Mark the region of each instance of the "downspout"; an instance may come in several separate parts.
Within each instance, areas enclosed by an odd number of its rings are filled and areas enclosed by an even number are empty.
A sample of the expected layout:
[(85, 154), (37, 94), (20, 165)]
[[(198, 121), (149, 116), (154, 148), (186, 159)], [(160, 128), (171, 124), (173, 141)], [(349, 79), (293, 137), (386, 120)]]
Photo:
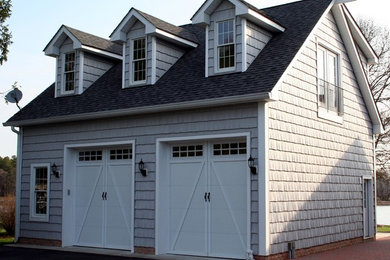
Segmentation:
[(21, 188), (21, 179), (22, 173), (21, 175), (22, 167), (22, 137), (23, 131), (21, 127), (20, 126), (19, 131), (13, 126), (12, 125), (11, 130), (18, 135), (17, 144), (17, 158), (16, 179), (16, 191), (15, 196), (16, 194), (15, 209), (15, 237), (14, 242), (17, 243), (20, 235), (20, 210)]

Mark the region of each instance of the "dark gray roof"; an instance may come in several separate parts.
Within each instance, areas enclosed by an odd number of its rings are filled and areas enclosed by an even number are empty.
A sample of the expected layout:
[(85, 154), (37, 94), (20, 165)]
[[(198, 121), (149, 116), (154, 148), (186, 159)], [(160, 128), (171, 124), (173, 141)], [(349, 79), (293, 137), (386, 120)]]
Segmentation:
[(327, 8), (333, 0), (305, 0), (299, 2), (263, 9), (266, 14), (278, 20), (286, 29), (283, 33), (275, 34), (263, 50), (253, 62), (246, 72), (229, 74), (205, 78), (204, 73), (204, 29), (194, 25), (187, 25), (182, 27), (195, 35), (200, 43), (198, 47), (187, 51), (155, 85), (151, 86), (122, 89), (122, 64), (118, 63), (90, 87), (82, 95), (57, 98), (54, 98), (54, 84), (48, 88), (41, 94), (10, 119), (7, 123), (36, 119), (51, 118), (81, 114), (132, 108), (138, 108), (182, 102), (197, 101), (215, 98), (270, 92), (281, 77)]
[(196, 38), (194, 34), (182, 27), (176, 26), (153, 16), (143, 12), (136, 9), (134, 9), (157, 28), (175, 35), (187, 40), (191, 41), (195, 43), (199, 43), (197, 38)]
[(112, 42), (110, 40), (99, 37), (64, 25), (63, 26), (71, 32), (82, 44), (83, 45), (96, 48), (102, 50), (116, 54), (121, 55), (122, 55), (123, 48), (122, 45)]

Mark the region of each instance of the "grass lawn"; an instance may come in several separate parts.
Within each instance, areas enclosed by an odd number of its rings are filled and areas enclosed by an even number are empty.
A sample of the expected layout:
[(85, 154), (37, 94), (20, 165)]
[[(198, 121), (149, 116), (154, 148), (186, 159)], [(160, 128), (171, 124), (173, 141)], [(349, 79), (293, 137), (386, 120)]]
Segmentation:
[(6, 233), (6, 230), (4, 228), (0, 227), (0, 236), (3, 235), (7, 234)]
[(390, 226), (386, 225), (384, 226), (378, 226), (377, 228), (377, 232), (390, 233)]
[(14, 237), (1, 237), (0, 235), (0, 245), (10, 244), (14, 242)]

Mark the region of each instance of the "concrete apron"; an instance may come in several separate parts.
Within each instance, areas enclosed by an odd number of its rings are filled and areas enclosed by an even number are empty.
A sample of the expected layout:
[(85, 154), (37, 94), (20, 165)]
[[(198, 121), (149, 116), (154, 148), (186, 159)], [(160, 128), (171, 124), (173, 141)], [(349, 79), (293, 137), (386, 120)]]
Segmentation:
[(130, 251), (120, 250), (104, 249), (100, 248), (78, 247), (66, 247), (44, 246), (24, 244), (9, 244), (8, 247), (14, 247), (36, 249), (49, 250), (67, 252), (78, 253), (82, 253), (102, 255), (123, 257), (132, 258), (148, 259), (165, 260), (223, 260), (223, 258), (197, 257), (193, 256), (175, 255), (150, 255), (131, 253)]

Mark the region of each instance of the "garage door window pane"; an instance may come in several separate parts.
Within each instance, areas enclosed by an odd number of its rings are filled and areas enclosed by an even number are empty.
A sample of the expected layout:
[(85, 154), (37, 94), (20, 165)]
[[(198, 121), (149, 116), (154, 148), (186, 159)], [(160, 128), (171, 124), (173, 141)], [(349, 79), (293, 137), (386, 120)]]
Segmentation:
[(237, 143), (230, 143), (214, 144), (213, 147), (213, 153), (215, 156), (228, 155), (246, 154), (246, 144), (245, 142), (239, 143), (235, 142)]
[(110, 150), (110, 160), (127, 160), (132, 159), (132, 149), (130, 148), (128, 149), (114, 149)]
[(102, 159), (102, 151), (100, 150), (97, 150), (93, 151), (85, 151), (79, 152), (79, 161), (101, 161)]
[(203, 146), (201, 145), (190, 145), (188, 146), (176, 146), (172, 147), (172, 157), (176, 158), (195, 157), (203, 156)]

